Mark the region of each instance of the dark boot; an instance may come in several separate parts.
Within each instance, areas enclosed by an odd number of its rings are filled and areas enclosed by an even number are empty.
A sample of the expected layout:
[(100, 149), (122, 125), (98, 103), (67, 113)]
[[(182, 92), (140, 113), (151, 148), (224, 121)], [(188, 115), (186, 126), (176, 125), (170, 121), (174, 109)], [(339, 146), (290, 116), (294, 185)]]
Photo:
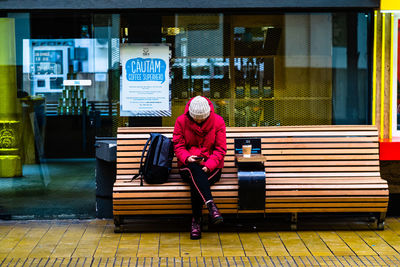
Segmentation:
[(196, 239), (200, 239), (201, 237), (201, 222), (200, 218), (197, 218), (193, 217), (192, 220), (191, 228), (190, 239), (194, 240)]
[(223, 218), (221, 214), (213, 201), (211, 201), (207, 203), (207, 207), (209, 211), (210, 219), (211, 217), (211, 222), (214, 224), (219, 224), (223, 222)]

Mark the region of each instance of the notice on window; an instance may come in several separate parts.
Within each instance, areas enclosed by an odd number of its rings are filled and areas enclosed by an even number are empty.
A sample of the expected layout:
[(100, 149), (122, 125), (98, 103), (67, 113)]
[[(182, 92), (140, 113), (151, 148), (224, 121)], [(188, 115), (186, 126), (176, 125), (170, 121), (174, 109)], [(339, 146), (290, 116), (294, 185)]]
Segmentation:
[(122, 83), (120, 97), (120, 116), (171, 116), (170, 92), (169, 87), (169, 46), (161, 44), (154, 45), (138, 44), (123, 44), (120, 50), (120, 58), (122, 66)]

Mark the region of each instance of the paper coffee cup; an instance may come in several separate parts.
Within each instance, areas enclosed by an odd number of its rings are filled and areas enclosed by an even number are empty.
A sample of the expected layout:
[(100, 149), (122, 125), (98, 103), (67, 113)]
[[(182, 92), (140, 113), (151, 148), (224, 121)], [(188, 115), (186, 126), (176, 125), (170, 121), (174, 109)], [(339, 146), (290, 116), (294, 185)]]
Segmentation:
[(243, 153), (243, 157), (251, 157), (251, 155), (252, 145), (250, 144), (246, 144), (242, 146)]

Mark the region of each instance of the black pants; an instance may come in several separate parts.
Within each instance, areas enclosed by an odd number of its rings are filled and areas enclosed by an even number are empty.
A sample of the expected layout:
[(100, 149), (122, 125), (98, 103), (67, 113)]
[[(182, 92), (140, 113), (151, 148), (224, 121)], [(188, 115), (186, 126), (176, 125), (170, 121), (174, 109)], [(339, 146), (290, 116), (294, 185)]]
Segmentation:
[(210, 186), (219, 181), (221, 176), (221, 169), (216, 169), (210, 173), (206, 173), (201, 169), (204, 167), (196, 163), (190, 163), (184, 166), (180, 170), (180, 174), (183, 180), (189, 183), (191, 188), (191, 194), (192, 212), (194, 217), (199, 218), (201, 217), (202, 213), (203, 204), (208, 201), (213, 199), (211, 193)]

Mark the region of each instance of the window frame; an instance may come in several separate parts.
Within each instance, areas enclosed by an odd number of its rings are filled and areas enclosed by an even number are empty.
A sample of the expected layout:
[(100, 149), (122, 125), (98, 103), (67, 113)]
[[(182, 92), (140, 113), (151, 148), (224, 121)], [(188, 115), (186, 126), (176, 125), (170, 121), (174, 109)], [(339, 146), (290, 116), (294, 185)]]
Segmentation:
[(397, 86), (397, 82), (400, 77), (398, 77), (398, 68), (400, 63), (400, 59), (398, 53), (400, 38), (398, 33), (400, 25), (399, 26), (400, 18), (400, 13), (394, 13), (393, 16), (394, 23), (393, 24), (392, 35), (393, 49), (393, 53), (392, 58), (393, 56), (392, 73), (392, 101), (391, 105), (392, 105), (392, 134), (393, 137), (400, 137), (400, 129), (397, 128), (397, 121), (398, 117), (397, 112), (398, 107), (397, 102), (399, 97), (397, 92), (398, 90)]

